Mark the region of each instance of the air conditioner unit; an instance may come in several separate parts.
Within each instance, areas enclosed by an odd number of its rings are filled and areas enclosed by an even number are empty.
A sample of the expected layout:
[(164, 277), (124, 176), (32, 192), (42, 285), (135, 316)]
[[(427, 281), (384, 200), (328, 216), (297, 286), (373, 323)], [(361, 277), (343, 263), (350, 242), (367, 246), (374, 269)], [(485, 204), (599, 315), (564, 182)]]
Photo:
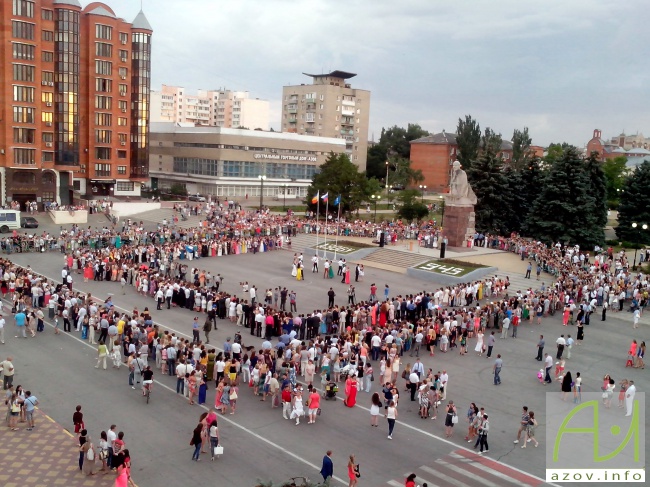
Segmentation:
[(244, 150), (248, 151), (250, 149), (248, 148), (250, 147), (246, 146), (245, 145)]
[(126, 146), (126, 142), (121, 142), (121, 146)]
[(50, 102), (46, 102), (46, 106), (49, 107), (53, 106), (52, 105), (52, 103)]
[(120, 94), (120, 96), (126, 96), (126, 91), (121, 91)]
[(126, 80), (126, 76), (121, 76), (119, 77), (123, 80)]
[(42, 85), (46, 86), (48, 83), (47, 81), (42, 81)]
[(45, 125), (49, 127), (52, 126), (52, 122), (46, 122)]
[(126, 110), (128, 109), (124, 108), (120, 110), (123, 112), (121, 113), (125, 113), (128, 111)]
[(121, 40), (121, 44), (124, 45), (128, 44), (127, 43), (127, 40), (123, 40), (125, 39)]
[(53, 146), (52, 142), (46, 142), (45, 145), (46, 147), (51, 148)]
[(54, 86), (54, 82), (49, 82), (48, 85), (50, 86)]

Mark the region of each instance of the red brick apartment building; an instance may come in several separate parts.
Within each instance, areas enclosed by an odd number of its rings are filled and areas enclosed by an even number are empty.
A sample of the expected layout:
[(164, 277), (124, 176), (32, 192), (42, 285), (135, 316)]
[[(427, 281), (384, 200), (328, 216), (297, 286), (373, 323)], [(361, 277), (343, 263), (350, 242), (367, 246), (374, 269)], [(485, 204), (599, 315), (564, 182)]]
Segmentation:
[[(427, 191), (443, 193), (448, 191), (451, 170), (453, 162), (458, 158), (458, 147), (456, 141), (456, 134), (443, 132), (411, 141), (410, 161), (414, 170), (420, 169), (425, 178), (422, 184), (427, 185)], [(506, 162), (512, 159), (512, 143), (504, 140), (501, 147), (500, 157)]]
[(149, 110), (152, 28), (141, 11), (131, 24), (116, 16), (109, 6), (95, 1), (83, 8), (78, 0), (1, 0), (0, 8), (0, 203), (34, 201), (70, 204), (74, 198), (100, 196), (139, 196), (140, 183), (148, 179), (149, 151)]

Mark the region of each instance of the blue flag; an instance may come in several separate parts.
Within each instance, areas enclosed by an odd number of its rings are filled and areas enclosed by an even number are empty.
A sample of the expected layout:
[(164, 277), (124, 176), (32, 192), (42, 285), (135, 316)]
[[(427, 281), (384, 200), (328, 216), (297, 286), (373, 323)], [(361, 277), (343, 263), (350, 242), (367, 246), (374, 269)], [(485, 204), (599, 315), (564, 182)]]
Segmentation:
[(334, 201), (334, 204), (335, 206), (340, 204), (341, 199), (341, 195), (338, 195)]

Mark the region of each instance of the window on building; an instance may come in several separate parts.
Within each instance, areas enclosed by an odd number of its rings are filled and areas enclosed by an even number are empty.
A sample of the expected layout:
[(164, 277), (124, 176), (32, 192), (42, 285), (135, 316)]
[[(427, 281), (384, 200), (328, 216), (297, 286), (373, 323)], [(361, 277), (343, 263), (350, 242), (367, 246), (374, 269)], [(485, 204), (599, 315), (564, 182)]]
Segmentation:
[(172, 168), (173, 172), (180, 173), (208, 176), (217, 176), (218, 164), (217, 160), (210, 159), (179, 157), (174, 157)]
[(34, 66), (19, 64), (13, 64), (13, 81), (20, 81), (33, 82), (35, 74), (35, 68)]
[(95, 43), (96, 49), (96, 56), (104, 57), (108, 57), (108, 58), (112, 57), (112, 45), (108, 43), (101, 42), (97, 42)]
[(95, 158), (99, 160), (110, 160), (111, 158), (111, 148), (105, 147), (96, 147), (95, 150)]
[(34, 16), (34, 2), (30, 0), (13, 0), (13, 8), (12, 12), (14, 16), (20, 16), (24, 17), (33, 18)]
[(111, 176), (111, 166), (110, 164), (102, 163), (96, 163), (95, 166), (95, 174), (96, 176), (105, 177)]
[(96, 60), (95, 62), (96, 66), (96, 70), (95, 73), (101, 75), (112, 75), (112, 64), (110, 61), (106, 61)]
[(53, 136), (54, 136), (53, 132), (43, 132), (42, 135), (42, 141), (46, 143), (52, 143), (53, 141)]
[(53, 11), (51, 10), (46, 9), (42, 9), (42, 20), (49, 20), (49, 21), (53, 20)]
[(45, 83), (49, 84), (53, 84), (54, 78), (54, 73), (49, 71), (42, 71), (41, 73), (42, 81)]
[(128, 85), (126, 84), (119, 84), (119, 89), (120, 95), (124, 96), (127, 93), (128, 89)]
[(54, 152), (50, 152), (44, 151), (40, 154), (42, 154), (42, 162), (54, 162)]
[(101, 39), (108, 40), (112, 40), (112, 32), (113, 28), (110, 26), (100, 24), (96, 24), (96, 38)]
[(95, 124), (98, 126), (111, 126), (112, 124), (112, 115), (108, 113), (96, 113), (95, 116)]
[(117, 174), (120, 175), (126, 175), (127, 173), (127, 166), (117, 166)]
[[(126, 182), (117, 182), (115, 187), (116, 191), (134, 191), (134, 182), (130, 181)], [(122, 167), (126, 170), (126, 166), (119, 166)], [(118, 174), (120, 174), (119, 172), (118, 170)]]
[(35, 157), (36, 151), (35, 149), (15, 148), (14, 151), (14, 164), (19, 165), (35, 165)]
[(52, 42), (54, 39), (54, 33), (53, 31), (43, 30), (42, 33), (42, 40), (46, 42)]
[(18, 123), (34, 123), (35, 109), (30, 107), (23, 107), (13, 106), (13, 122)]
[(121, 79), (125, 79), (128, 73), (128, 69), (124, 67), (120, 67), (118, 70), (118, 73)]
[(122, 143), (126, 143), (127, 139), (127, 134), (125, 133), (119, 133), (118, 136), (119, 141), (122, 145)]
[(32, 87), (15, 85), (13, 88), (13, 101), (20, 102), (34, 103), (34, 95), (35, 89)]
[(34, 24), (20, 21), (12, 20), (12, 37), (29, 40), (34, 40)]
[(125, 150), (118, 150), (117, 153), (117, 158), (120, 159), (126, 159), (127, 157), (127, 151)]
[(112, 80), (104, 78), (96, 78), (96, 91), (101, 92), (111, 92), (112, 86)]
[(126, 45), (128, 42), (128, 33), (120, 32), (119, 34), (119, 38), (122, 45)]
[(42, 54), (42, 61), (45, 62), (53, 62), (54, 53), (50, 51), (43, 51)]
[(33, 144), (35, 141), (35, 129), (23, 128), (13, 128), (13, 139), (14, 143), (22, 143)]
[(118, 126), (126, 126), (128, 125), (128, 121), (127, 118), (123, 117), (118, 117)]
[(23, 60), (34, 60), (35, 56), (35, 46), (27, 44), (13, 42), (12, 44), (13, 58)]
[(127, 62), (128, 60), (128, 51), (124, 50), (119, 50), (119, 57), (122, 62)]
[(95, 108), (99, 109), (103, 109), (110, 110), (112, 105), (112, 99), (110, 96), (96, 95), (95, 98)]
[(49, 123), (50, 125), (53, 121), (53, 113), (51, 112), (47, 112), (43, 111), (42, 113), (41, 111), (42, 117), (42, 122)]
[(127, 111), (128, 105), (126, 100), (120, 100), (119, 99), (118, 104), (120, 111), (125, 112)]
[(101, 144), (109, 144), (111, 143), (112, 135), (112, 131), (110, 130), (95, 130), (95, 142)]

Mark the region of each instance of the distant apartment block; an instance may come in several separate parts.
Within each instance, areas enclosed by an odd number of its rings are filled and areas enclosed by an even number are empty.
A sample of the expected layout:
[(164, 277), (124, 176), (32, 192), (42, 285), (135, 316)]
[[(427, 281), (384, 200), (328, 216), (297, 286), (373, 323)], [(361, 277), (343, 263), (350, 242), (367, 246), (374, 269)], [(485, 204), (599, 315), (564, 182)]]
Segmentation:
[(281, 131), (314, 136), (331, 137), (344, 139), (346, 143), (346, 152), (354, 164), (364, 171), (366, 167), (370, 105), (370, 91), (354, 88), (346, 81), (357, 74), (340, 71), (335, 71), (325, 74), (304, 74), (312, 78), (313, 84), (283, 86)]
[(161, 91), (153, 91), (151, 95), (151, 106), (152, 122), (170, 122), (210, 127), (237, 128), (244, 127), (252, 130), (256, 129), (269, 130), (269, 101), (256, 98), (250, 98), (248, 92), (222, 89), (218, 90), (198, 90), (196, 95), (189, 94), (185, 88), (181, 87), (163, 85)]

